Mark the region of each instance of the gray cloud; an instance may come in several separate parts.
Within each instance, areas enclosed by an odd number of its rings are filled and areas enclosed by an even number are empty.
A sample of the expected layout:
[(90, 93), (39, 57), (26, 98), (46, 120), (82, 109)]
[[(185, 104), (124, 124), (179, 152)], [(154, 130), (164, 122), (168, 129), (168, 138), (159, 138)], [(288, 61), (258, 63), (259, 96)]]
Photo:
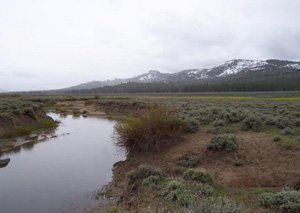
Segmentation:
[(173, 72), (188, 68), (210, 67), (234, 58), (261, 59), (276, 58), (294, 60), (299, 60), (300, 30), (300, 21), (298, 13), (300, 6), (299, 1), (287, 0), (266, 0), (262, 1), (254, 0), (230, 0), (226, 1), (218, 0), (203, 1), (193, 0), (154, 0), (148, 1), (130, 0), (126, 1), (116, 0), (43, 0), (1, 0), (0, 5), (0, 88), (8, 90), (25, 90), (61, 88), (93, 80), (101, 80), (128, 77), (144, 73), (151, 69), (155, 69), (165, 72)]

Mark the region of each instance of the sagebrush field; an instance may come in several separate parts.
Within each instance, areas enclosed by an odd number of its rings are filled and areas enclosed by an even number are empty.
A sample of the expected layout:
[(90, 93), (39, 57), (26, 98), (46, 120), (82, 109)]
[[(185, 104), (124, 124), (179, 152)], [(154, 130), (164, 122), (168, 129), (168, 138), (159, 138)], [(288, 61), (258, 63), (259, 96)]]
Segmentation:
[(0, 99), (0, 109), (2, 114), (7, 113), (14, 115), (27, 113), (41, 107), (64, 114), (69, 114), (89, 116), (104, 116), (117, 120), (114, 137), (118, 145), (127, 150), (127, 160), (116, 163), (113, 169), (113, 179), (104, 192), (116, 200), (106, 210), (100, 209), (94, 211), (103, 212), (121, 212), (125, 210), (131, 212), (209, 212), (216, 208), (220, 212), (299, 212), (300, 164), (300, 96), (298, 92), (233, 93), (156, 94), (144, 94), (72, 96), (20, 96), (4, 97)]

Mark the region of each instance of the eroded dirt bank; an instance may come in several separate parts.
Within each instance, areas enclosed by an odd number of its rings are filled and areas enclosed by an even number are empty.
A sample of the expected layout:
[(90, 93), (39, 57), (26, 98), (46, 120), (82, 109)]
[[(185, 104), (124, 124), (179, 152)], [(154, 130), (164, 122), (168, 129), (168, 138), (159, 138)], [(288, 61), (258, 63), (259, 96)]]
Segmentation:
[[(247, 190), (252, 191), (259, 188), (272, 188), (275, 190), (279, 190), (286, 186), (299, 190), (300, 184), (300, 172), (299, 168), (300, 164), (300, 152), (299, 148), (290, 148), (279, 146), (263, 133), (257, 133), (240, 131), (235, 131), (239, 145), (238, 151), (232, 153), (224, 152), (216, 152), (207, 150), (207, 145), (210, 141), (212, 134), (207, 132), (208, 128), (203, 128), (194, 134), (185, 136), (183, 141), (159, 153), (148, 155), (129, 155), (126, 161), (122, 161), (117, 163), (113, 170), (113, 179), (109, 186), (113, 188), (115, 198), (118, 204), (130, 212), (147, 212), (148, 205), (158, 206), (167, 204), (161, 194), (155, 192), (151, 192), (152, 196), (146, 199), (139, 196), (140, 190), (135, 186), (129, 186), (126, 177), (126, 173), (142, 164), (148, 164), (157, 168), (161, 168), (168, 176), (181, 177), (182, 175), (178, 173), (179, 167), (176, 163), (177, 158), (186, 153), (198, 153), (202, 158), (195, 168), (198, 168), (211, 174), (214, 180), (214, 185), (222, 185), (229, 189)], [(267, 210), (256, 205), (257, 197), (252, 194), (244, 198), (240, 195), (240, 199), (244, 199), (246, 204), (256, 206), (255, 212), (270, 212)], [(237, 159), (243, 162), (243, 166), (237, 167), (233, 165), (233, 161)]]
[(31, 111), (27, 113), (14, 114), (10, 113), (0, 113), (0, 137), (3, 136), (11, 131), (12, 131), (18, 126), (25, 126), (39, 123), (40, 122), (47, 117), (47, 116), (43, 109), (40, 108), (33, 111)]
[(92, 106), (95, 110), (102, 111), (103, 111), (109, 114), (114, 113), (139, 113), (144, 111), (146, 107), (146, 104), (142, 102), (138, 101), (133, 101), (131, 100), (127, 102), (128, 99), (124, 98), (120, 98), (120, 99), (115, 98), (110, 100), (99, 102), (91, 101), (87, 101), (85, 104), (86, 107), (90, 107)]

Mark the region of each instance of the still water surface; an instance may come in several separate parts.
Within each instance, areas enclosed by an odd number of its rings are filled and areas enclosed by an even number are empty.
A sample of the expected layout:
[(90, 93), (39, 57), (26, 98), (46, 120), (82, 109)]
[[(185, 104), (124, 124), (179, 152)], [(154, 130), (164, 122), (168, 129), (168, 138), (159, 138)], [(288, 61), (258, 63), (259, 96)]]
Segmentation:
[(93, 193), (101, 188), (111, 180), (112, 172), (111, 170), (114, 163), (124, 159), (124, 153), (115, 146), (111, 138), (113, 130), (114, 122), (108, 119), (89, 117), (74, 117), (70, 115), (63, 117), (53, 113), (48, 113), (53, 119), (62, 121), (55, 133), (58, 137), (52, 138), (44, 142), (36, 144), (29, 149), (24, 147), (20, 152), (1, 155), (1, 159), (9, 157), (11, 160), (7, 167), (0, 169), (0, 212), (82, 212), (84, 206), (89, 205), (93, 202)]

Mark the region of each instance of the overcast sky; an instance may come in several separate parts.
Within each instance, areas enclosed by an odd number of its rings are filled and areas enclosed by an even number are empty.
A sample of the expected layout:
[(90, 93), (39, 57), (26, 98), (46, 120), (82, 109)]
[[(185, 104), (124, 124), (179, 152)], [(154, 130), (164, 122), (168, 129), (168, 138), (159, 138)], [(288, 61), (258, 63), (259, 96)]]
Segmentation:
[(101, 80), (130, 77), (141, 74), (153, 69), (163, 72), (176, 72), (184, 69), (212, 67), (234, 58), (255, 59), (266, 59), (273, 58), (295, 60), (300, 61), (300, 0), (294, 0), (156, 0), (0, 0), (0, 89), (11, 90), (33, 90), (63, 88), (94, 80)]

